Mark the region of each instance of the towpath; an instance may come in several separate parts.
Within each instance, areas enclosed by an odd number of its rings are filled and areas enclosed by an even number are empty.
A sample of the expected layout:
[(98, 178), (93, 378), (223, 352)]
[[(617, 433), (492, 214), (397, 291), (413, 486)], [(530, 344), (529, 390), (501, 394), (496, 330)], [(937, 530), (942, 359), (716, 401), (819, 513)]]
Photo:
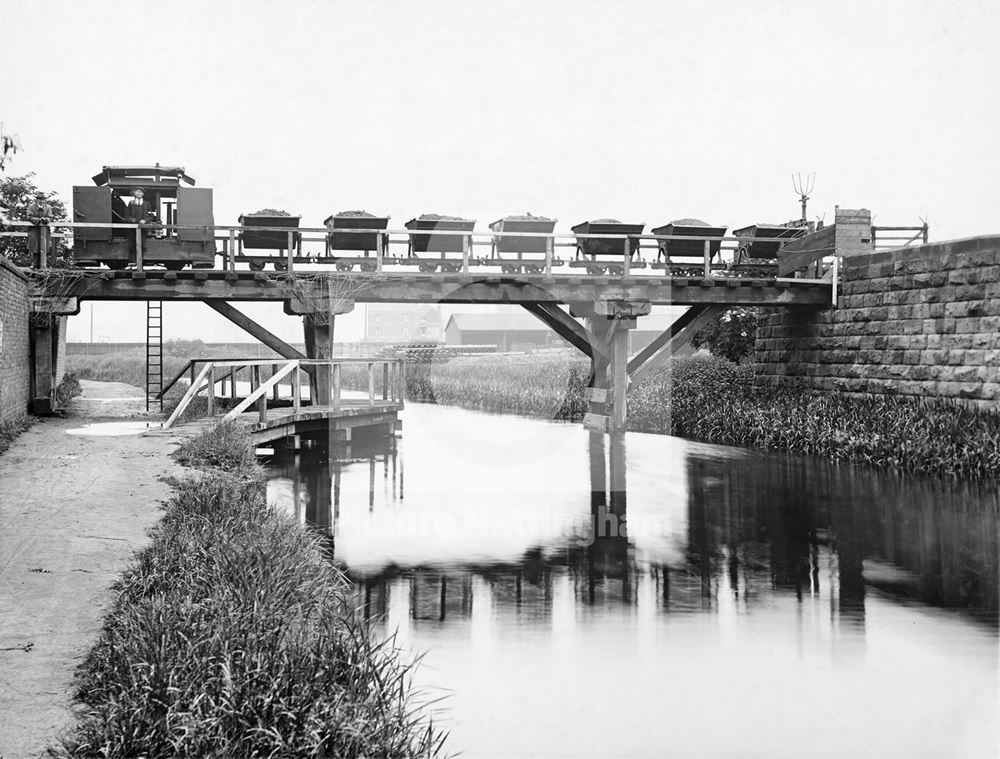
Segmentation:
[(169, 456), (177, 439), (169, 435), (115, 434), (78, 434), (80, 429), (94, 423), (90, 432), (119, 433), (142, 425), (135, 419), (144, 409), (141, 390), (122, 383), (83, 382), (84, 394), (73, 401), (65, 418), (41, 419), (0, 456), (0, 759), (41, 756), (74, 721), (71, 705), (74, 670), (99, 633), (103, 615), (112, 598), (110, 587), (126, 566), (133, 551), (145, 543), (147, 530), (160, 518), (161, 506), (172, 493), (162, 477), (182, 472)]

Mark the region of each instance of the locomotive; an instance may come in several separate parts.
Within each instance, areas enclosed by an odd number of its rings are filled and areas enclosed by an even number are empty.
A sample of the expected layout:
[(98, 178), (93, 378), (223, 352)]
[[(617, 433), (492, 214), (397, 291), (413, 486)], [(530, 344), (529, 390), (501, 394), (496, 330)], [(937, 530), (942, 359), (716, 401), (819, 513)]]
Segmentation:
[[(216, 251), (214, 233), (210, 228), (214, 225), (212, 189), (195, 187), (195, 180), (186, 173), (183, 167), (155, 166), (106, 166), (93, 178), (94, 186), (73, 186), (73, 221), (87, 224), (128, 223), (133, 221), (129, 214), (129, 198), (135, 190), (141, 190), (149, 209), (141, 231), (144, 262), (159, 264), (170, 270), (179, 270), (190, 264), (196, 268), (214, 268)], [(97, 266), (103, 264), (118, 271), (135, 259), (137, 243), (134, 230), (95, 226), (74, 229), (75, 260), (79, 266)], [(203, 229), (168, 230), (161, 224), (207, 227)]]

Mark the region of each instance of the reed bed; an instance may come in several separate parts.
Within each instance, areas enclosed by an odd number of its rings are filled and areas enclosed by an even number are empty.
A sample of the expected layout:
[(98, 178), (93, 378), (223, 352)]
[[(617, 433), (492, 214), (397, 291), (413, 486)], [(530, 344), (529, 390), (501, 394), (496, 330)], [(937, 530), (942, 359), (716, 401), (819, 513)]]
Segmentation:
[[(791, 388), (757, 387), (751, 368), (718, 357), (698, 355), (671, 361), (666, 367), (629, 389), (627, 417), (629, 430), (675, 435), (722, 444), (782, 450), (866, 463), (913, 473), (958, 476), (975, 480), (1000, 476), (1000, 413), (973, 409), (955, 403), (927, 401), (892, 395), (862, 396), (835, 392), (817, 393)], [(457, 359), (441, 364), (407, 365), (407, 398), (490, 411), (580, 421), (587, 408), (582, 396), (589, 376), (589, 364), (578, 360), (505, 356), (480, 356)]]
[(186, 450), (185, 457), (191, 461), (202, 450), (233, 463), (229, 472), (218, 471), (182, 479), (147, 547), (140, 551), (115, 587), (116, 597), (97, 642), (77, 672), (77, 697), (82, 706), (77, 727), (54, 753), (72, 757), (428, 757), (440, 753), (445, 737), (431, 723), (410, 686), (410, 670), (391, 640), (379, 640), (354, 605), (350, 583), (329, 559), (321, 539), (266, 502), (264, 489), (256, 471), (240, 465), (249, 444), (229, 430)]

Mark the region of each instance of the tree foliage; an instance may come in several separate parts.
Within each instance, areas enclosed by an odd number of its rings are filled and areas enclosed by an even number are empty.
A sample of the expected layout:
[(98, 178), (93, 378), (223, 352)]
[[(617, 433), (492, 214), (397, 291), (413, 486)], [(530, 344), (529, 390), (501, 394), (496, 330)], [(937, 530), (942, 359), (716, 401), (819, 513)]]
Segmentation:
[(707, 347), (712, 354), (738, 363), (742, 361), (753, 351), (758, 329), (758, 309), (751, 307), (735, 307), (729, 309), (696, 333), (692, 340), (694, 347)]
[(16, 135), (7, 134), (4, 130), (2, 122), (0, 122), (0, 171), (4, 171), (8, 160), (21, 149)]
[[(6, 208), (5, 214), (12, 220), (21, 221), (28, 220), (27, 208), (39, 192), (51, 208), (53, 221), (67, 220), (67, 208), (55, 191), (43, 191), (35, 184), (33, 172), (22, 176), (0, 177), (0, 205)], [(27, 238), (21, 237), (0, 237), (0, 254), (19, 266), (30, 266), (31, 260)], [(70, 251), (62, 238), (53, 238), (54, 254), (52, 264), (56, 266), (69, 260)], [(0, 231), (24, 231), (24, 227), (16, 228), (0, 224)]]

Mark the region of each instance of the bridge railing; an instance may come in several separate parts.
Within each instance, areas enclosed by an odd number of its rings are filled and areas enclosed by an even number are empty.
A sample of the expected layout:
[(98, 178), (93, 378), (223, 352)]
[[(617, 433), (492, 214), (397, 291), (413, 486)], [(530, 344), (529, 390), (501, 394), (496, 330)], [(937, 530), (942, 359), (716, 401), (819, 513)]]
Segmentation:
[(883, 250), (907, 247), (916, 244), (926, 244), (929, 240), (929, 225), (925, 223), (920, 226), (871, 226), (871, 242), (874, 250)]
[[(173, 426), (184, 414), (196, 398), (204, 394), (206, 401), (206, 416), (215, 416), (221, 400), (227, 397), (226, 388), (227, 380), (232, 408), (228, 409), (220, 422), (232, 420), (252, 407), (257, 409), (259, 423), (267, 422), (269, 396), (275, 401), (280, 401), (282, 384), (289, 384), (293, 413), (300, 413), (303, 407), (303, 395), (308, 393), (310, 407), (326, 407), (337, 413), (347, 405), (375, 407), (381, 403), (401, 408), (404, 402), (405, 386), (405, 367), (402, 359), (335, 358), (331, 359), (296, 359), (277, 361), (271, 359), (237, 360), (190, 359), (164, 389), (163, 394), (188, 375), (191, 383), (163, 425), (165, 429)], [(363, 367), (368, 390), (360, 397), (345, 398), (344, 369), (347, 365)], [(245, 396), (237, 389), (240, 373), (249, 376)]]
[[(473, 269), (515, 267), (526, 273), (548, 276), (575, 268), (590, 273), (628, 278), (645, 269), (683, 270), (685, 275), (707, 278), (740, 276), (742, 271), (737, 261), (737, 252), (747, 239), (729, 235), (635, 235), (551, 232), (488, 232), (445, 230), (336, 229), (336, 235), (369, 235), (377, 241), (373, 251), (350, 251), (358, 255), (333, 255), (327, 244), (330, 230), (325, 227), (279, 227), (228, 225), (125, 224), (117, 223), (53, 222), (49, 227), (51, 239), (70, 238), (75, 229), (110, 229), (134, 234), (132, 264), (137, 271), (147, 268), (144, 244), (145, 235), (173, 237), (183, 231), (210, 233), (217, 244), (216, 256), (221, 256), (221, 271), (234, 272), (238, 262), (261, 266), (270, 262), (278, 272), (315, 271), (315, 265), (358, 266), (362, 271), (380, 273), (388, 266), (415, 265), (425, 274), (440, 269), (441, 273), (470, 273)], [(239, 242), (245, 232), (284, 234), (287, 247), (270, 255), (245, 255)], [(461, 249), (449, 257), (443, 253), (421, 253), (414, 250), (413, 239), (417, 237), (462, 237)], [(544, 240), (544, 252), (517, 254), (500, 252), (496, 241), (500, 238)], [(594, 256), (581, 250), (581, 244), (602, 241), (619, 245), (622, 252)], [(670, 260), (670, 242), (700, 245), (699, 254), (682, 253), (683, 262)], [(27, 237), (41, 228), (28, 222), (11, 222), (6, 226), (25, 230), (0, 232), (0, 236)], [(784, 245), (797, 238), (755, 237), (753, 243)], [(318, 244), (313, 252), (303, 252), (303, 243)], [(752, 274), (768, 266), (759, 262), (750, 267)], [(643, 252), (656, 251), (652, 261), (645, 261)], [(567, 250), (573, 251), (568, 257), (560, 254)]]

